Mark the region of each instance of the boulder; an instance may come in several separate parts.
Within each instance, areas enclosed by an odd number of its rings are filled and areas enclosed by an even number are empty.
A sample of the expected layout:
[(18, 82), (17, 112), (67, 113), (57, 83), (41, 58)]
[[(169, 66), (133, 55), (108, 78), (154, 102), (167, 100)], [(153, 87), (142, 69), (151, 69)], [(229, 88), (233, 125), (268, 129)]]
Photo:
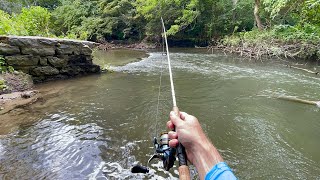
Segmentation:
[(88, 56), (91, 56), (92, 52), (92, 50), (88, 45), (84, 45), (81, 47), (81, 51), (80, 54)]
[(68, 67), (61, 69), (60, 72), (61, 74), (70, 76), (74, 76), (78, 75), (82, 72), (84, 71), (78, 66), (68, 66)]
[(45, 66), (41, 67), (37, 67), (33, 69), (31, 69), (30, 73), (32, 74), (30, 75), (39, 76), (50, 76), (59, 74), (59, 70), (50, 66)]
[[(32, 36), (8, 36), (7, 39), (3, 39), (11, 45), (15, 46), (24, 47), (32, 47), (49, 46), (54, 46), (58, 43), (57, 39), (40, 37)], [(1, 41), (1, 36), (0, 39)]]
[(79, 55), (71, 55), (68, 57), (69, 59), (68, 63), (73, 65), (77, 65), (88, 64), (89, 62), (89, 65), (92, 61), (92, 60), (91, 56)]
[(13, 46), (7, 45), (9, 44), (0, 43), (0, 54), (3, 55), (11, 55), (20, 54), (20, 50), (19, 47)]
[(19, 71), (23, 71), (21, 72), (28, 74), (30, 73), (30, 69), (32, 69), (38, 66), (15, 66), (14, 69)]
[(57, 55), (65, 55), (80, 54), (81, 48), (80, 50), (80, 46), (68, 44), (62, 44), (60, 42), (57, 48)]
[(68, 62), (68, 59), (66, 59), (55, 57), (48, 57), (48, 62), (53, 66), (57, 68), (62, 68), (66, 66), (67, 66)]
[(27, 55), (34, 55), (47, 56), (51, 56), (55, 55), (55, 47), (46, 47), (40, 46), (36, 47), (38, 46), (35, 46), (31, 47), (22, 47), (21, 49), (21, 53)]
[(41, 57), (40, 60), (40, 62), (39, 62), (41, 66), (47, 66), (48, 64), (48, 58), (46, 57)]
[(96, 65), (92, 64), (94, 65), (89, 65), (81, 66), (83, 70), (84, 69), (86, 73), (97, 73), (101, 72), (101, 70), (100, 66)]
[(7, 65), (14, 66), (34, 66), (38, 65), (40, 58), (39, 56), (25, 55), (17, 55), (15, 56), (5, 56), (6, 62), (9, 64)]

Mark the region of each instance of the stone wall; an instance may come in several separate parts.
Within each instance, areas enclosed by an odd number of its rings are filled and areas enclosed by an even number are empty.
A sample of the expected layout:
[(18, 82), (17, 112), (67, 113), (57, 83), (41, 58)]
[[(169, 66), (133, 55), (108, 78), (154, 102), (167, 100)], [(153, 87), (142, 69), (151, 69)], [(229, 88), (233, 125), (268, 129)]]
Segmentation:
[(34, 82), (40, 82), (57, 79), (63, 79), (85, 74), (98, 73), (100, 72), (100, 67), (92, 63), (92, 48), (97, 45), (96, 43), (85, 41), (58, 39), (38, 37), (30, 37), (8, 36), (0, 36), (0, 54), (5, 60), (8, 65), (13, 66), (15, 70), (20, 70), (32, 76)]

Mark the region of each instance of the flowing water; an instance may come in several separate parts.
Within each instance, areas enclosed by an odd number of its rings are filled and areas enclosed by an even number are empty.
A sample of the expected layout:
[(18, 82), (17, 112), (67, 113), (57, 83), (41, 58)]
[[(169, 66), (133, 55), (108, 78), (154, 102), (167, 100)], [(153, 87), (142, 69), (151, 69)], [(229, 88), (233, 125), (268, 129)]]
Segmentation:
[[(31, 115), (27, 113), (25, 118), (34, 118), (33, 123), (23, 123), (9, 134), (0, 136), (0, 179), (174, 179), (178, 177), (176, 167), (166, 173), (161, 167), (161, 163), (154, 161), (151, 165), (151, 171), (148, 175), (130, 173), (131, 166), (136, 163), (144, 164), (153, 153), (152, 138), (166, 129), (165, 124), (172, 106), (166, 60), (162, 53), (152, 52), (149, 57), (126, 64), (115, 61), (121, 57), (126, 63), (137, 55), (133, 52), (117, 50), (118, 52), (111, 51), (112, 55), (100, 52), (96, 55), (101, 63), (115, 72), (40, 85), (38, 89), (61, 86), (63, 90), (59, 95), (46, 103), (44, 108), (38, 109)], [(251, 61), (221, 54), (208, 54), (191, 50), (178, 50), (171, 53), (178, 105), (180, 109), (196, 116), (207, 134), (222, 154), (224, 158), (240, 179), (320, 179), (320, 111), (319, 107), (281, 100), (274, 98), (281, 95), (294, 96), (304, 99), (320, 100), (320, 77), (289, 68), (275, 60), (260, 62)], [(163, 70), (159, 112), (157, 117), (157, 104), (159, 81), (159, 74)], [(197, 178), (194, 168), (192, 168), (192, 177)]]

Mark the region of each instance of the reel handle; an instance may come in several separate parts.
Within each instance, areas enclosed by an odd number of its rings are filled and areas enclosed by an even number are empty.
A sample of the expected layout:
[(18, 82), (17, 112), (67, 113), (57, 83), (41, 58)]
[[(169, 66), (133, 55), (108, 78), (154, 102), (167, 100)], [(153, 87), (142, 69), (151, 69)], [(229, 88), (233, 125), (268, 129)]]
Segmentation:
[[(190, 180), (190, 171), (187, 164), (187, 157), (185, 149), (185, 147), (179, 142), (178, 146), (176, 147), (178, 159), (179, 161), (179, 169), (178, 167), (179, 173), (179, 179), (182, 180)], [(180, 112), (178, 107), (174, 105), (173, 110), (176, 114), (176, 115), (180, 117)]]

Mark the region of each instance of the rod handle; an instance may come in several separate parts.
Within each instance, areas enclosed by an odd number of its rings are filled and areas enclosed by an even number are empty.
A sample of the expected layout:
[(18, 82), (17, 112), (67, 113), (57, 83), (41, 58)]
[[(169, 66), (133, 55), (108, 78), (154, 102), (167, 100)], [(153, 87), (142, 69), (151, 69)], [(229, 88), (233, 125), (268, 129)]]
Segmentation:
[(192, 179), (190, 177), (190, 173), (189, 169), (187, 165), (183, 165), (178, 168), (179, 172), (179, 179), (182, 180), (188, 180)]
[[(179, 141), (179, 143), (176, 149), (177, 150), (177, 154), (179, 162), (179, 178), (182, 180), (190, 180), (190, 173), (189, 169), (187, 165), (187, 157), (185, 149), (185, 148)], [(173, 109), (177, 116), (180, 116), (179, 108), (176, 106), (174, 106)]]

